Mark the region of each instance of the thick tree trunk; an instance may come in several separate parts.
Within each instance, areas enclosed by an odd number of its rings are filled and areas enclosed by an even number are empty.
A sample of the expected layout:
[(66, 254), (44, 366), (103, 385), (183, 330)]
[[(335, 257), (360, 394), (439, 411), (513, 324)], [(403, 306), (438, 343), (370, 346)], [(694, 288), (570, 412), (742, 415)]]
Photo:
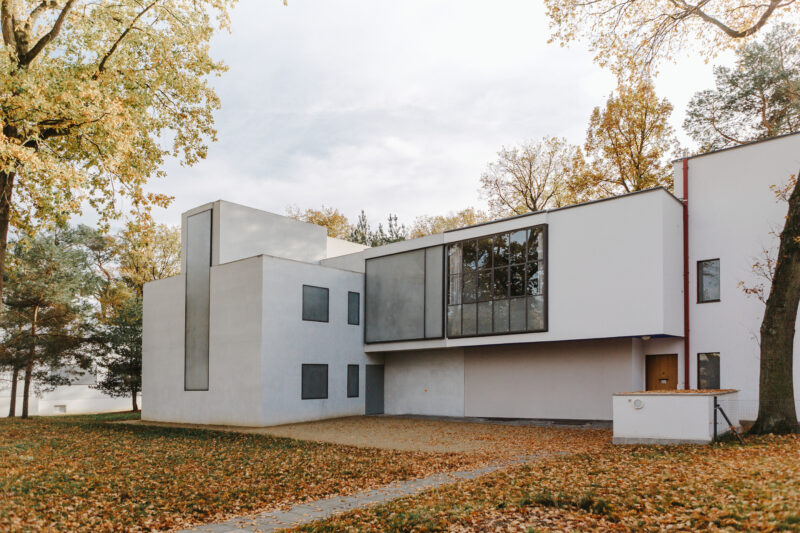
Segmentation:
[(2, 300), (4, 284), (5, 268), (8, 232), (11, 218), (11, 203), (15, 177), (14, 173), (4, 172), (0, 171), (0, 302)]
[(784, 229), (781, 234), (777, 262), (761, 328), (759, 407), (758, 417), (750, 432), (755, 434), (773, 433), (782, 434), (800, 431), (797, 419), (794, 397), (793, 372), (793, 347), (800, 292), (800, 218), (800, 178), (789, 199), (789, 208)]
[(32, 353), (29, 357), (25, 370), (24, 387), (23, 392), (22, 419), (27, 419), (29, 412), (29, 402), (30, 386), (32, 377), (33, 363), (33, 356)]
[(16, 416), (16, 406), (17, 384), (19, 376), (19, 369), (14, 365), (12, 373), (12, 380), (10, 402), (8, 418), (12, 418)]
[(133, 412), (138, 412), (139, 409), (138, 406), (137, 396), (138, 392), (135, 387), (133, 388), (132, 389), (132, 408)]

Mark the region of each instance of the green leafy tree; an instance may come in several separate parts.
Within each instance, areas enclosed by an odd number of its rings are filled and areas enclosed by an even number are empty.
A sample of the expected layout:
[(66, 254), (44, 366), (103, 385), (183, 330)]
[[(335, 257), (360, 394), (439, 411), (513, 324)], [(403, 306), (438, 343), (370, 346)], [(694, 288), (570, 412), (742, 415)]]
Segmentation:
[(22, 418), (27, 418), (32, 380), (46, 387), (69, 383), (69, 377), (57, 371), (75, 365), (88, 369), (90, 362), (86, 349), (90, 336), (92, 309), (86, 298), (93, 292), (96, 279), (78, 231), (71, 229), (60, 229), (24, 238), (12, 243), (4, 297), (4, 311), (0, 318), (5, 335), (4, 347), (16, 354), (16, 365), (24, 374)]
[(149, 179), (163, 175), (162, 164), (168, 156), (190, 165), (206, 156), (208, 141), (216, 138), (212, 113), (220, 104), (207, 79), (224, 71), (225, 66), (209, 57), (209, 42), (216, 28), (228, 28), (228, 7), (233, 4), (224, 0), (120, 0), (112, 3), (86, 0), (0, 0), (0, 24), (3, 44), (0, 53), (0, 275), (4, 266), (9, 225), (26, 232), (39, 224), (64, 221), (85, 203), (98, 211), (103, 222), (121, 216), (120, 206), (127, 204), (136, 215), (146, 216), (153, 205), (167, 206), (170, 198), (143, 190)]
[(716, 149), (800, 130), (800, 40), (797, 27), (787, 24), (781, 24), (769, 31), (761, 42), (748, 43), (736, 51), (736, 65), (731, 68), (717, 65), (714, 70), (716, 88), (697, 92), (689, 103), (684, 128), (704, 151)]
[(100, 340), (95, 359), (98, 367), (102, 370), (96, 388), (113, 397), (121, 397), (130, 396), (132, 400), (132, 411), (139, 411), (137, 396), (141, 390), (142, 354), (142, 302), (140, 297), (133, 296), (120, 305), (107, 323), (102, 325), (98, 336)]

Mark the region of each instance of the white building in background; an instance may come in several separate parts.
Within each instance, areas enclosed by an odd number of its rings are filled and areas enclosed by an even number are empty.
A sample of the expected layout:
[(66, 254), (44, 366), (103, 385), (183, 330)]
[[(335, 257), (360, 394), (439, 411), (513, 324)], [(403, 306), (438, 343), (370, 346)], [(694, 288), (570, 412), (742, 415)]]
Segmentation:
[[(128, 411), (132, 409), (131, 397), (114, 398), (92, 387), (97, 383), (97, 377), (94, 373), (81, 371), (76, 369), (62, 375), (71, 379), (71, 383), (67, 385), (62, 385), (48, 391), (40, 391), (37, 383), (32, 383), (29, 398), (29, 416), (55, 415), (90, 414), (106, 412)], [(10, 406), (12, 377), (10, 373), (0, 374), (0, 418), (9, 415)], [(21, 416), (23, 407), (23, 393), (24, 381), (18, 381), (15, 409), (16, 416)], [(141, 396), (138, 403), (141, 405)]]
[[(764, 305), (738, 288), (761, 281), (751, 267), (764, 250), (774, 250), (786, 210), (769, 186), (784, 183), (800, 169), (800, 135), (790, 135), (675, 162), (675, 195), (661, 188), (573, 206), (533, 213), (370, 249), (327, 237), (324, 228), (223, 201), (203, 205), (182, 215), (183, 274), (144, 286), (143, 419), (162, 421), (260, 426), (369, 413), (582, 420), (611, 420), (614, 392), (680, 388), (739, 389), (741, 419), (756, 417), (759, 366), (758, 335)], [(800, 383), (800, 365), (795, 364), (795, 383)]]

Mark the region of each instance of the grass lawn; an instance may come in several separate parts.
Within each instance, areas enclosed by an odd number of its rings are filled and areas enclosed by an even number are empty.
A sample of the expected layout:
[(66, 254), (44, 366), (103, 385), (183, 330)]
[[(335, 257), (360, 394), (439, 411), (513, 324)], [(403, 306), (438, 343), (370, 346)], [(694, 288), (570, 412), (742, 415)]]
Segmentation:
[(39, 530), (131, 530), (185, 527), (262, 510), (285, 507), (307, 499), (316, 499), (335, 494), (347, 494), (402, 479), (422, 477), (434, 471), (455, 470), (464, 458), (457, 454), (401, 452), (312, 443), (269, 436), (171, 428), (158, 428), (105, 423), (112, 419), (133, 418), (129, 415), (35, 418), (28, 420), (0, 419), (0, 531)]
[(503, 472), (445, 487), (369, 509), (352, 512), (333, 519), (298, 528), (302, 531), (515, 531), (568, 530), (644, 531), (714, 529), (753, 531), (800, 530), (800, 436), (749, 438), (745, 446), (729, 444), (713, 446), (647, 447), (621, 447), (592, 454), (579, 454), (551, 458)]

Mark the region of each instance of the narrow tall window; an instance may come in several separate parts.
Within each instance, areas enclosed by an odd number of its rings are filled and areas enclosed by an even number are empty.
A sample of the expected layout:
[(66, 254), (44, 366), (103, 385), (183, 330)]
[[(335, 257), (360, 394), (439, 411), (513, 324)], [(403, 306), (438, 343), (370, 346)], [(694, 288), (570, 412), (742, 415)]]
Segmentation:
[(360, 294), (356, 292), (348, 292), (348, 324), (353, 325), (359, 325), (360, 321)]
[(698, 389), (720, 389), (720, 353), (699, 353), (697, 356), (697, 377)]
[(325, 322), (329, 322), (329, 289), (315, 286), (303, 285), (302, 319), (308, 321)]
[(720, 301), (720, 259), (712, 259), (708, 260), (698, 261), (697, 270), (698, 303), (715, 302)]
[(355, 364), (350, 364), (352, 365), (347, 365), (347, 398), (355, 398), (359, 396), (359, 365)]
[(309, 399), (328, 399), (328, 364), (302, 364), (301, 398), (304, 400)]

